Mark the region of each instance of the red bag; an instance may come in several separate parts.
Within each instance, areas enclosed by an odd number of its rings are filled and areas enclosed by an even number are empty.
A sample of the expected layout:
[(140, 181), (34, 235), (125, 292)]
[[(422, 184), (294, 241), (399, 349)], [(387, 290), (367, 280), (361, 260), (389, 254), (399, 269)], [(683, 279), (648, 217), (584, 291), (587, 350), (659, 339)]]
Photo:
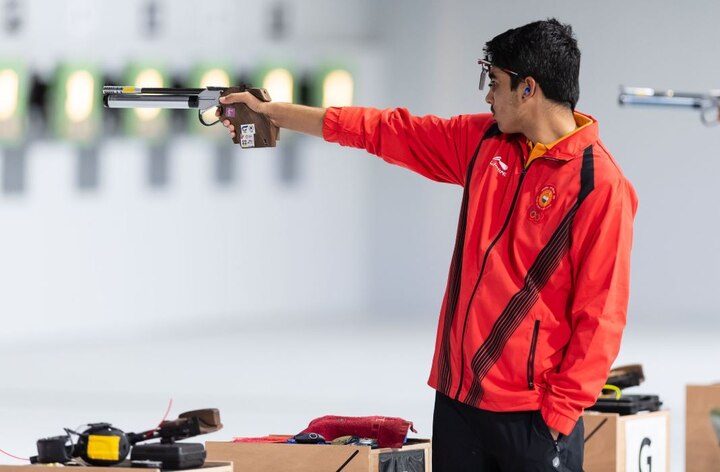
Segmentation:
[(355, 436), (363, 438), (373, 438), (377, 440), (379, 447), (401, 448), (409, 430), (417, 432), (413, 427), (413, 423), (401, 418), (377, 416), (362, 417), (324, 416), (315, 419), (300, 433), (316, 433), (321, 435), (329, 441), (342, 436)]

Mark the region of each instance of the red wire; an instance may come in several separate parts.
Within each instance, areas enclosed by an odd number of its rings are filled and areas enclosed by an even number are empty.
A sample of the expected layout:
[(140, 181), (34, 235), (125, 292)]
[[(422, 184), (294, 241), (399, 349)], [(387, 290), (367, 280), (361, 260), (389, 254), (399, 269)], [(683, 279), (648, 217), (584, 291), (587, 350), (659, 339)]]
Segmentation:
[(0, 453), (2, 453), (12, 458), (25, 461), (29, 461), (29, 458), (25, 458), (16, 456), (5, 451), (1, 449), (0, 448)]
[(158, 425), (156, 429), (159, 429), (161, 424), (165, 421), (169, 413), (172, 406), (173, 401), (171, 397), (165, 413), (162, 419)]

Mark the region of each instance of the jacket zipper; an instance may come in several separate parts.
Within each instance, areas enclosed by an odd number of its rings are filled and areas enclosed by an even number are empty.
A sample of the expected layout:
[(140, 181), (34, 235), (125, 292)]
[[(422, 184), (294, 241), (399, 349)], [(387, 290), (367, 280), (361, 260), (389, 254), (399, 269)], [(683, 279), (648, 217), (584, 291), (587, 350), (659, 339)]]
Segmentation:
[(461, 361), (460, 376), (457, 390), (454, 399), (458, 402), (463, 383), (465, 370), (464, 341), (469, 313), (470, 308), (481, 279), (483, 275), (487, 260), (490, 252), (503, 234), (509, 224), (513, 212), (516, 205), (520, 189), (526, 175), (527, 171), (532, 164), (533, 160), (527, 167), (523, 166), (519, 181), (514, 194), (512, 202), (504, 223), (502, 227), (497, 235), (489, 246), (484, 256), (481, 268), (478, 277), (467, 306), (460, 343), (461, 353)]
[(537, 345), (537, 341), (539, 332), (540, 320), (535, 320), (534, 325), (528, 360), (527, 368), (528, 382), (528, 390), (533, 390), (535, 385), (534, 382), (534, 372), (535, 354)]

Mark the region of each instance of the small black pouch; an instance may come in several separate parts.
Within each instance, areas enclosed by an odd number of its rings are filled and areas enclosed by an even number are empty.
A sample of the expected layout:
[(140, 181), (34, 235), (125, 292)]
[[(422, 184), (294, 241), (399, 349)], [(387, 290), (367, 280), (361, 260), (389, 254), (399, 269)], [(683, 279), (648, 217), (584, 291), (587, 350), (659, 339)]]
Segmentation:
[(415, 450), (403, 451), (400, 450), (392, 452), (382, 453), (379, 456), (379, 472), (425, 472), (425, 454), (423, 450)]
[(206, 452), (203, 445), (199, 443), (179, 443), (167, 444), (154, 443), (150, 444), (140, 444), (132, 447), (131, 457), (131, 461), (153, 461), (162, 462), (162, 470), (180, 470), (192, 468), (198, 468), (203, 465), (206, 457)]

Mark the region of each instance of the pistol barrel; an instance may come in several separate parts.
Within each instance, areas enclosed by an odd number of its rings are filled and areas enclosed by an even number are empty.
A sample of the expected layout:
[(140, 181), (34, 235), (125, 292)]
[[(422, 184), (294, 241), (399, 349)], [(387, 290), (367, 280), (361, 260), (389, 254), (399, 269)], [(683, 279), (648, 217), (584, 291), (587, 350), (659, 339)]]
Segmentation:
[(649, 105), (672, 106), (697, 108), (701, 108), (708, 99), (708, 95), (692, 93), (677, 92), (673, 90), (659, 90), (643, 87), (621, 87), (621, 91), (618, 98), (619, 103), (623, 105)]
[(697, 108), (704, 108), (720, 99), (720, 93), (716, 90), (712, 90), (707, 94), (679, 92), (674, 90), (657, 90), (652, 88), (642, 87), (621, 87), (618, 100), (621, 105), (650, 105), (671, 106)]
[(104, 95), (103, 99), (105, 107), (110, 108), (151, 108), (174, 109), (185, 109), (198, 108), (199, 101), (197, 96), (167, 95), (157, 95), (151, 94), (145, 95), (137, 94), (113, 93)]
[(642, 87), (627, 87), (621, 86), (618, 101), (620, 105), (645, 105), (694, 108), (700, 110), (700, 117), (702, 122), (707, 125), (719, 123), (720, 118), (720, 90), (711, 90), (707, 93), (693, 93), (679, 92), (672, 90), (657, 90), (652, 88)]
[(153, 108), (176, 109), (199, 109), (204, 112), (213, 107), (218, 105), (218, 100), (223, 90), (221, 87), (195, 88), (148, 88), (132, 86), (103, 86), (103, 102), (106, 108)]

